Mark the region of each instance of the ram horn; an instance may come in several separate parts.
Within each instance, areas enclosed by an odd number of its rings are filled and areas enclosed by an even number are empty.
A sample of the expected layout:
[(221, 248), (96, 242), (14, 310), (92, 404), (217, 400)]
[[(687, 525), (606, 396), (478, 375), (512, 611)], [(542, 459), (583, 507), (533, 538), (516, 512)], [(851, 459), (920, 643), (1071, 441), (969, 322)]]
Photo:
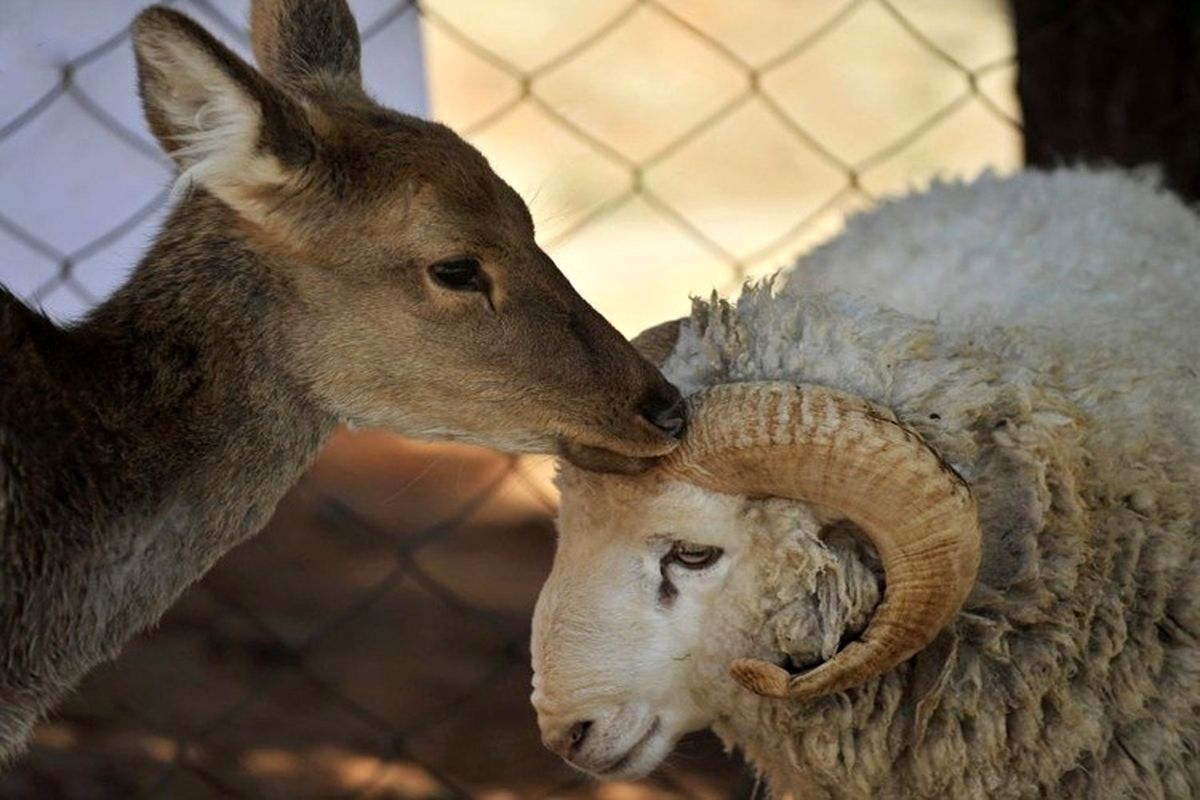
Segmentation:
[(682, 444), (660, 463), (668, 475), (715, 491), (752, 496), (775, 496), (817, 505), (853, 522), (865, 533), (880, 557), (885, 575), (885, 595), (861, 637), (812, 670), (794, 675), (776, 665), (760, 660), (739, 660), (730, 667), (733, 677), (750, 690), (768, 697), (810, 698), (857, 686), (906, 660), (927, 645), (956, 614), (974, 583), (980, 559), (981, 537), (975, 502), (966, 482), (915, 433), (898, 422), (890, 412), (867, 401), (820, 387), (780, 383), (722, 384), (697, 393), (688, 400), (689, 431)]

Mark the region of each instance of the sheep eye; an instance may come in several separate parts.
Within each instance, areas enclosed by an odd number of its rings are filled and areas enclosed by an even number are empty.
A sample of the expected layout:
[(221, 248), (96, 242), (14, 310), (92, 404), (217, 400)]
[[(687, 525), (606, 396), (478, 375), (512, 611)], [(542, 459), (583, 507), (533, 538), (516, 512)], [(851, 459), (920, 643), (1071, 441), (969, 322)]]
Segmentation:
[(471, 258), (462, 258), (437, 263), (430, 267), (430, 274), (437, 283), (446, 288), (457, 291), (471, 291), (482, 292), (487, 290), (487, 283), (478, 260)]
[(699, 570), (709, 567), (719, 559), (723, 553), (722, 548), (711, 546), (701, 546), (683, 542), (676, 542), (667, 556), (670, 561), (676, 563), (689, 570)]

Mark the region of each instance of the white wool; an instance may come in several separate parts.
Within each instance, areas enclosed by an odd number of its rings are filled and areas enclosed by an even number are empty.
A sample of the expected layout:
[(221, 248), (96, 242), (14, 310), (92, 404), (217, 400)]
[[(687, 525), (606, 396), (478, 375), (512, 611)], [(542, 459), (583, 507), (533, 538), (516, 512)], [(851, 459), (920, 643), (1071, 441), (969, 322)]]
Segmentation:
[(837, 289), (868, 298), (907, 314), (962, 325), (1044, 326), (1064, 331), (1078, 324), (1112, 324), (1114, 315), (1145, 319), (1151, 315), (1193, 316), (1200, 312), (1200, 273), (1194, 268), (1200, 248), (1200, 218), (1150, 174), (1062, 170), (1053, 172), (1026, 172), (1002, 179), (988, 173), (971, 182), (935, 183), (927, 192), (885, 202), (874, 211), (851, 218), (844, 234), (802, 259), (788, 277), (782, 293), (793, 296)]
[[(797, 503), (748, 501), (739, 520), (701, 527), (684, 507), (664, 521), (655, 484), (564, 472), (562, 552), (637, 552), (646, 533), (643, 509), (656, 509), (654, 528), (727, 549), (720, 585), (705, 586), (705, 600), (692, 602), (685, 587), (675, 616), (647, 608), (665, 619), (650, 642), (621, 638), (621, 647), (642, 653), (639, 670), (658, 675), (655, 701), (622, 684), (625, 702), (655, 702), (667, 719), (673, 706), (665, 680), (731, 744), (741, 747), (777, 791), (815, 797), (1180, 797), (1200, 794), (1200, 636), (1200, 375), (1200, 218), (1148, 176), (1075, 169), (938, 185), (853, 218), (842, 236), (804, 257), (788, 275), (744, 290), (735, 303), (698, 301), (663, 369), (685, 392), (724, 382), (782, 380), (831, 386), (890, 407), (972, 483), (980, 504), (985, 547), (978, 585), (957, 619), (924, 653), (858, 689), (805, 704), (754, 697), (724, 674), (731, 659), (786, 654), (798, 662), (829, 655), (840, 634), (857, 629), (878, 598), (868, 556), (846, 537), (818, 536), (822, 523)], [(622, 607), (625, 631), (633, 630), (640, 599), (596, 576), (605, 605)], [(566, 642), (540, 641), (563, 675), (588, 668)], [(588, 599), (552, 576), (547, 589), (583, 615)], [(601, 613), (587, 639), (590, 655), (613, 647)], [(687, 649), (685, 666), (653, 660), (653, 652)], [(606, 678), (619, 683), (620, 658)]]
[(890, 201), (850, 220), (844, 234), (800, 260), (786, 276), (746, 290), (733, 308), (738, 344), (719, 356), (688, 326), (663, 372), (687, 392), (724, 380), (748, 380), (767, 375), (835, 386), (900, 410), (914, 398), (923, 398), (961, 364), (911, 360), (911, 353), (950, 354), (977, 348), (983, 360), (997, 358), (1014, 381), (1022, 368), (1032, 375), (1053, 371), (1086, 407), (1101, 407), (1114, 417), (1129, 418), (1152, 409), (1167, 416), (1192, 453), (1197, 453), (1200, 407), (1194, 394), (1200, 340), (1200, 218), (1148, 175), (1080, 170), (1028, 172), (1001, 179), (986, 174), (973, 183), (940, 183), (921, 194)]

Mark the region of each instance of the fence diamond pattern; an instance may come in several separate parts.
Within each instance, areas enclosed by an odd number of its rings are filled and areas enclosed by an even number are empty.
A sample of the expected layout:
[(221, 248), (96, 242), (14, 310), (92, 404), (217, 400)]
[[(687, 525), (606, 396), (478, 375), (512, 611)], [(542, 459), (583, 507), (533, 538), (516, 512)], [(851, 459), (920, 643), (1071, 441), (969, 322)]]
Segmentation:
[[(537, 736), (526, 704), (528, 615), (553, 539), (547, 521), (555, 502), (542, 462), (346, 434), (284, 503), (270, 531), (244, 547), (187, 596), (158, 630), (84, 688), (60, 718), (44, 727), (32, 756), (0, 781), (4, 796), (287, 797), (723, 797), (754, 794), (754, 784), (730, 761), (711, 769), (683, 759), (631, 794), (605, 794), (545, 756), (525, 756)], [(610, 315), (601, 286), (684, 301), (688, 287), (733, 289), (746, 278), (782, 264), (841, 214), (942, 168), (989, 162), (989, 155), (938, 139), (963, 116), (983, 120), (1015, 147), (1020, 131), (1011, 99), (1012, 48), (979, 62), (940, 34), (944, 4), (896, 0), (813, 0), (808, 3), (645, 0), (575, 4), (388, 1), (360, 4), (369, 85), (388, 82), (388, 52), (400, 46), (396, 21), (419, 13), (430, 53), (435, 111), (479, 145), (532, 199), (550, 252), (582, 261), (570, 275)], [(172, 170), (144, 129), (130, 129), (133, 71), (126, 31), (63, 62), (57, 83), (33, 97), (0, 96), (0, 175), (50, 159), (69, 165), (120, 150), (121, 175), (0, 203), (0, 251), (16, 293), (64, 318), (101, 299), (113, 288), (164, 215)], [(834, 102), (864, 52), (886, 46), (896, 85), (911, 90), (912, 103), (859, 91), (850, 110)], [(244, 3), (189, 0), (178, 3), (245, 54)], [(692, 285), (669, 267), (648, 282), (635, 253), (613, 248), (610, 237), (630, 236), (652, 259), (659, 251), (703, 265)], [(46, 226), (62, 199), (102, 208), (85, 226)], [(58, 146), (54, 133), (65, 125), (89, 127), (95, 146), (82, 153)], [(752, 224), (710, 200), (714, 194), (748, 202), (764, 193), (779, 202), (754, 208)], [(439, 70), (445, 63), (471, 90), (439, 96)], [(112, 68), (126, 71), (130, 91), (115, 96), (97, 77)], [(664, 304), (628, 316), (626, 327), (667, 316)], [(863, 29), (886, 32), (886, 45), (863, 41)], [(182, 685), (188, 691), (147, 694), (149, 687)], [(544, 175), (546, 150), (564, 154)], [(430, 658), (439, 649), (454, 652), (457, 662)], [(599, 251), (608, 267), (586, 262), (589, 251)], [(893, 111), (871, 116), (876, 100)], [(121, 202), (105, 202), (119, 184)]]

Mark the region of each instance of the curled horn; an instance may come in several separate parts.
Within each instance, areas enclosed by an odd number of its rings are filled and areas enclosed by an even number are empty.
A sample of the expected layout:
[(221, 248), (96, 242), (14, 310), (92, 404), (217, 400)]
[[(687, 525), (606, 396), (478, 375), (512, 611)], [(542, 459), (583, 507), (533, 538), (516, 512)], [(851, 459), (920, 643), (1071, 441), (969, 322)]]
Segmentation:
[(689, 431), (680, 447), (664, 458), (660, 466), (671, 476), (720, 492), (756, 496), (776, 496), (822, 506), (852, 521), (865, 533), (881, 558), (886, 584), (884, 597), (861, 637), (812, 670), (796, 675), (765, 661), (745, 659), (734, 662), (730, 673), (745, 687), (765, 697), (809, 698), (837, 692), (860, 684), (906, 660), (927, 645), (956, 614), (975, 581), (980, 558), (981, 538), (975, 501), (966, 483), (914, 432), (900, 424), (891, 413), (867, 401), (820, 387), (780, 383), (722, 384), (697, 393), (688, 400)]

